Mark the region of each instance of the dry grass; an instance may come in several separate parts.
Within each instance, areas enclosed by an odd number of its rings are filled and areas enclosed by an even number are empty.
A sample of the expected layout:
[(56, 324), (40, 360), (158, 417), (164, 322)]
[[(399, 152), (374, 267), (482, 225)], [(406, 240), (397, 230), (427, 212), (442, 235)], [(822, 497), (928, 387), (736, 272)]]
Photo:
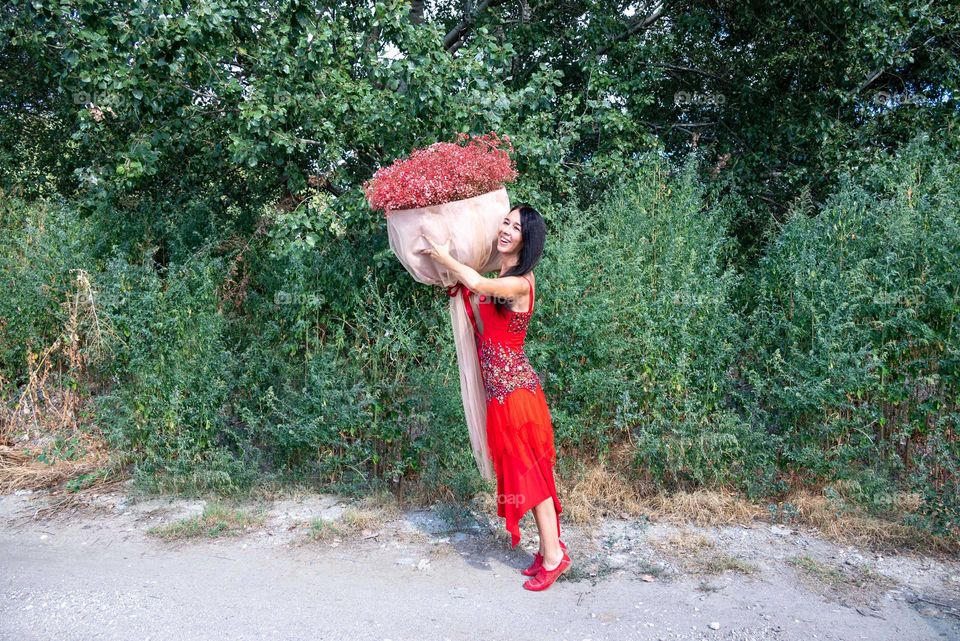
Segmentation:
[(344, 512), (341, 518), (342, 524), (351, 531), (358, 532), (371, 529), (377, 527), (383, 522), (378, 511), (369, 509), (347, 508)]
[[(851, 544), (878, 550), (912, 549), (944, 553), (960, 553), (960, 542), (937, 536), (892, 520), (872, 516), (855, 509), (839, 510), (836, 502), (824, 495), (807, 489), (799, 489), (783, 500), (796, 507), (799, 522), (814, 527), (829, 539), (842, 544)], [(916, 495), (902, 494), (897, 496), (892, 509), (893, 515), (913, 512), (920, 503)]]
[(341, 529), (347, 534), (380, 529), (384, 523), (401, 517), (401, 511), (397, 502), (392, 494), (385, 492), (364, 497), (357, 506), (346, 507), (341, 517)]
[(30, 519), (46, 519), (91, 508), (96, 497), (104, 493), (120, 490), (124, 479), (122, 472), (115, 463), (99, 451), (89, 453), (79, 460), (57, 460), (51, 463), (38, 462), (35, 454), (25, 450), (0, 446), (0, 493), (7, 493), (21, 489), (37, 490), (50, 488), (50, 492), (45, 497), (45, 504), (32, 512)]
[(347, 529), (342, 527), (335, 521), (318, 517), (309, 522), (310, 530), (308, 534), (308, 538), (314, 541), (328, 541), (339, 538), (345, 538), (348, 534)]
[(88, 445), (83, 446), (86, 451), (79, 458), (57, 458), (42, 448), (19, 448), (0, 445), (0, 494), (6, 494), (22, 489), (30, 489), (34, 490), (50, 488), (87, 475), (92, 483), (97, 477), (96, 472), (105, 469), (109, 464), (109, 457), (101, 443), (87, 441)]
[(754, 574), (758, 572), (759, 568), (745, 559), (727, 554), (715, 554), (702, 559), (697, 559), (694, 563), (696, 570), (705, 574), (722, 574), (729, 571), (735, 572), (746, 575)]
[[(747, 525), (756, 521), (772, 522), (766, 503), (754, 503), (735, 493), (724, 489), (703, 489), (667, 493), (654, 491), (642, 481), (631, 479), (625, 471), (629, 469), (628, 456), (622, 451), (615, 450), (610, 462), (601, 462), (583, 466), (567, 478), (558, 478), (557, 483), (566, 518), (580, 525), (593, 526), (604, 516), (642, 517), (678, 525), (691, 524), (702, 526)], [(960, 553), (960, 541), (939, 537), (897, 521), (904, 516), (916, 510), (920, 500), (918, 496), (904, 493), (893, 497), (887, 519), (869, 515), (853, 507), (842, 508), (822, 491), (800, 488), (788, 494), (780, 502), (794, 507), (794, 523), (809, 526), (819, 531), (828, 539), (844, 545), (855, 545), (877, 550), (895, 550), (910, 549), (951, 554)], [(829, 486), (833, 494), (844, 497), (852, 490), (840, 482)], [(853, 501), (844, 501), (844, 506), (853, 506)], [(495, 501), (491, 498), (489, 502), (495, 511)]]
[(335, 539), (344, 539), (360, 537), (366, 534), (372, 535), (386, 523), (402, 516), (400, 507), (393, 495), (387, 492), (367, 496), (360, 501), (358, 505), (347, 507), (339, 519), (314, 518), (308, 522), (310, 528), (308, 538), (315, 541), (327, 541)]
[(765, 515), (765, 510), (728, 491), (718, 490), (697, 490), (690, 492), (663, 493), (654, 491), (648, 484), (631, 478), (625, 470), (629, 470), (629, 443), (615, 448), (609, 462), (600, 462), (585, 466), (570, 479), (558, 478), (558, 491), (562, 497), (564, 512), (571, 521), (584, 525), (593, 525), (602, 517), (610, 514), (627, 517), (645, 516), (652, 519), (681, 524), (692, 522), (701, 526), (746, 523)]
[(664, 521), (678, 524), (693, 523), (699, 526), (709, 526), (743, 524), (748, 524), (756, 519), (764, 517), (766, 513), (764, 509), (727, 490), (699, 489), (691, 492), (681, 491), (670, 494), (657, 494), (645, 499), (645, 504), (651, 516)]
[[(66, 320), (60, 336), (41, 352), (28, 354), (26, 382), (9, 397), (0, 397), (0, 494), (23, 489), (52, 489), (49, 505), (37, 512), (37, 516), (85, 504), (93, 493), (114, 489), (122, 478), (120, 466), (110, 458), (104, 438), (86, 423), (87, 388), (89, 360), (103, 357), (103, 336), (111, 332), (102, 323), (96, 308), (96, 294), (84, 270), (75, 270), (74, 289), (63, 303)], [(12, 387), (0, 376), (0, 393), (12, 394)]]
[(371, 513), (376, 521), (380, 523), (400, 518), (402, 514), (402, 509), (396, 497), (389, 492), (385, 491), (364, 497), (360, 502), (358, 510)]
[(787, 559), (788, 563), (801, 571), (808, 576), (815, 579), (823, 584), (831, 585), (837, 587), (842, 585), (844, 581), (844, 574), (835, 566), (829, 565), (809, 556), (800, 556)]
[(271, 478), (265, 478), (252, 485), (250, 489), (244, 497), (247, 500), (258, 502), (267, 502), (285, 500), (301, 500), (305, 498), (312, 497), (317, 493), (315, 489), (304, 484), (292, 482), (287, 483)]
[(614, 515), (624, 517), (646, 514), (640, 490), (626, 475), (608, 464), (599, 463), (587, 466), (575, 474), (575, 478), (569, 479), (557, 476), (557, 490), (562, 502), (563, 512), (567, 519), (579, 525), (595, 525), (603, 516)]
[(372, 535), (374, 530), (379, 528), (382, 523), (382, 519), (377, 511), (352, 508), (347, 508), (339, 520), (317, 517), (309, 521), (310, 530), (307, 537), (315, 541), (326, 541), (334, 539), (348, 539), (357, 538), (367, 533)]
[(715, 551), (716, 545), (712, 539), (701, 533), (683, 528), (675, 531), (664, 537), (650, 538), (648, 544), (662, 555), (671, 557), (688, 571), (703, 574), (721, 574), (728, 571), (733, 571), (743, 574), (754, 574), (760, 569), (745, 559), (728, 554)]

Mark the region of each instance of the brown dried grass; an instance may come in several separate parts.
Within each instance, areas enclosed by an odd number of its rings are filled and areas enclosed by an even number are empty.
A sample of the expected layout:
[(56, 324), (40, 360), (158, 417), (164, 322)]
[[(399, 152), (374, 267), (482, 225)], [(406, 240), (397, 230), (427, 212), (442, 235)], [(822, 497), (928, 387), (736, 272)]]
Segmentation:
[[(728, 489), (718, 488), (668, 492), (655, 491), (649, 483), (634, 476), (630, 468), (628, 451), (622, 447), (615, 450), (609, 460), (583, 465), (567, 478), (558, 478), (557, 483), (566, 519), (579, 525), (594, 526), (603, 516), (642, 517), (677, 525), (692, 524), (699, 526), (749, 525), (755, 522), (774, 522), (766, 503), (755, 503)], [(905, 515), (913, 512), (921, 505), (918, 495), (905, 493), (896, 495), (886, 518), (870, 515), (846, 502), (843, 510), (820, 489), (799, 486), (781, 499), (781, 503), (791, 503), (796, 510), (795, 524), (812, 527), (829, 540), (845, 545), (855, 545), (876, 550), (910, 550), (954, 554), (960, 551), (960, 542), (934, 535), (898, 521)], [(844, 487), (841, 482), (830, 486), (843, 497)]]
[[(63, 304), (68, 318), (60, 336), (41, 352), (28, 354), (28, 380), (17, 390), (14, 398), (0, 398), (0, 494), (26, 489), (37, 490), (51, 489), (48, 504), (41, 512), (80, 506), (97, 492), (114, 487), (120, 480), (118, 466), (111, 462), (104, 437), (86, 423), (84, 408), (89, 399), (85, 393), (89, 360), (103, 357), (103, 334), (108, 331), (102, 324), (96, 309), (95, 292), (84, 270), (75, 270), (74, 290)], [(64, 487), (67, 482), (87, 474), (92, 475), (74, 488)], [(12, 389), (8, 381), (0, 380), (0, 392)]]
[(644, 499), (652, 516), (658, 519), (677, 524), (692, 523), (699, 526), (715, 526), (747, 524), (765, 516), (766, 512), (763, 508), (726, 489), (699, 489), (692, 491), (679, 491), (672, 493), (659, 493)]
[(603, 465), (591, 465), (586, 468), (578, 478), (558, 481), (558, 492), (562, 497), (563, 512), (571, 522), (583, 525), (592, 525), (605, 516), (623, 516), (639, 515), (645, 513), (640, 493), (629, 481), (626, 476)]
[[(846, 545), (855, 545), (877, 550), (923, 550), (940, 553), (960, 553), (960, 542), (935, 535), (890, 519), (870, 515), (854, 508), (838, 508), (837, 503), (821, 493), (807, 488), (798, 488), (783, 500), (794, 505), (797, 510), (799, 522), (814, 527), (828, 539)], [(891, 511), (893, 515), (914, 512), (920, 504), (918, 496), (906, 493), (899, 494)]]
[(81, 459), (71, 460), (59, 459), (49, 463), (42, 462), (37, 459), (37, 453), (31, 450), (0, 445), (0, 494), (6, 494), (23, 489), (39, 490), (53, 487), (69, 480), (102, 468), (107, 459), (97, 451), (90, 452)]
[(652, 520), (660, 520), (680, 524), (693, 522), (698, 525), (724, 525), (749, 522), (764, 515), (764, 510), (728, 491), (703, 489), (667, 493), (655, 490), (649, 482), (636, 477), (631, 468), (631, 448), (628, 442), (614, 447), (608, 460), (582, 466), (570, 479), (558, 479), (558, 490), (561, 494), (565, 516), (575, 523), (589, 525), (595, 524), (599, 518), (609, 515), (628, 517), (644, 516)]

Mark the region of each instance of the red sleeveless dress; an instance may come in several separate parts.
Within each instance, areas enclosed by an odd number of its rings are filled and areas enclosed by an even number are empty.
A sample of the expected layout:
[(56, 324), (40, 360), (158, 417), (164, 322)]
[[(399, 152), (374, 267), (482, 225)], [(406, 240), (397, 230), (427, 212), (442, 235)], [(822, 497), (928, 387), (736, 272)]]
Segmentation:
[(527, 279), (530, 289), (530, 305), (527, 312), (517, 312), (507, 309), (500, 315), (490, 296), (479, 295), (478, 308), (483, 324), (483, 335), (479, 333), (470, 302), (470, 291), (464, 287), (460, 288), (477, 337), (479, 361), (486, 397), (486, 430), (489, 453), (496, 474), (498, 515), (506, 519), (506, 528), (511, 534), (511, 547), (516, 547), (520, 540), (519, 522), (526, 511), (551, 497), (557, 514), (557, 531), (560, 532), (560, 514), (562, 510), (555, 486), (553, 470), (556, 460), (552, 422), (540, 378), (533, 369), (523, 349), (528, 324), (532, 316), (534, 299), (532, 283)]

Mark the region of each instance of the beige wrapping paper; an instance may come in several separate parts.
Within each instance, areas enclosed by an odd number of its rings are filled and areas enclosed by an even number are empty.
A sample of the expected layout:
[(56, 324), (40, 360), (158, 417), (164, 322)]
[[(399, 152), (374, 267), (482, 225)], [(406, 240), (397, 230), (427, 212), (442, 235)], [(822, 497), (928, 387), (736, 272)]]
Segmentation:
[[(420, 283), (450, 287), (458, 282), (456, 276), (429, 257), (415, 252), (430, 247), (422, 235), (426, 235), (439, 245), (450, 239), (450, 256), (482, 273), (501, 269), (501, 256), (497, 250), (497, 238), (501, 221), (510, 211), (509, 198), (505, 188), (475, 197), (429, 207), (389, 211), (386, 216), (390, 247), (408, 272)], [(450, 316), (457, 354), (464, 411), (475, 461), (483, 478), (493, 480), (494, 476), (486, 439), (486, 403), (473, 330), (462, 295), (450, 297)]]

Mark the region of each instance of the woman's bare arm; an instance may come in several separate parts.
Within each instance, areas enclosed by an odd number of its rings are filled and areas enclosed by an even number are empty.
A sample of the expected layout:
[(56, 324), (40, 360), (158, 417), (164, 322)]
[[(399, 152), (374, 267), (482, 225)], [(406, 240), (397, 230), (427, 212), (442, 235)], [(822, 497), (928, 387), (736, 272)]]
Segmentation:
[(486, 278), (470, 267), (453, 258), (446, 249), (446, 244), (442, 246), (437, 246), (430, 242), (431, 247), (420, 252), (429, 256), (452, 272), (460, 282), (472, 291), (506, 299), (524, 297), (528, 290), (528, 284), (526, 280), (518, 276), (510, 276), (498, 278)]
[(438, 261), (453, 273), (461, 283), (474, 292), (502, 298), (519, 298), (526, 294), (529, 286), (526, 280), (518, 276), (507, 276), (499, 278), (489, 278), (485, 277), (472, 268), (458, 261), (450, 256), (437, 256)]

